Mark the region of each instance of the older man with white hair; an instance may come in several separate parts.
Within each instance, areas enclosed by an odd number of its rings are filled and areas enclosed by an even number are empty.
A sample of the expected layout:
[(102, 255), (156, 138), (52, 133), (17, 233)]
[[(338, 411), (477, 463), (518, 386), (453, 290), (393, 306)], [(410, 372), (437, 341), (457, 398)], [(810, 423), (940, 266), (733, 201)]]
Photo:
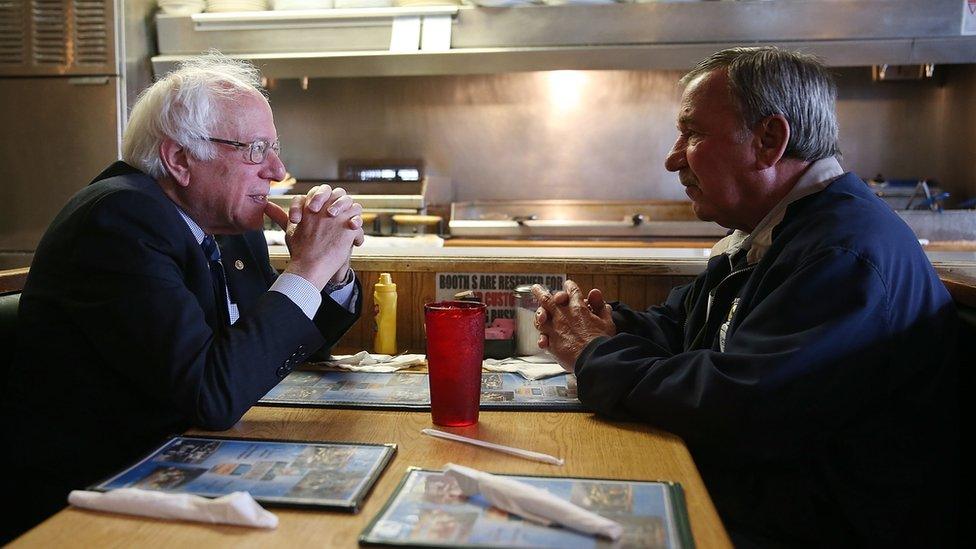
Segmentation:
[[(141, 456), (168, 435), (193, 427), (217, 430), (230, 428), (256, 401), (313, 352), (336, 342), (358, 317), (362, 295), (349, 264), (351, 248), (363, 242), (361, 208), (342, 189), (319, 186), (293, 202), (288, 213), (267, 200), (271, 181), (285, 178), (273, 116), (255, 67), (212, 53), (183, 65), (148, 88), (134, 105), (123, 140), (123, 157), (70, 200), (52, 223), (38, 246), (21, 298), (19, 316), (20, 339), (3, 405), (3, 468), (14, 515), (4, 517), (4, 535), (8, 538), (65, 505), (68, 490), (82, 488)], [(280, 276), (272, 269), (261, 230), (265, 213), (286, 229), (291, 261)]]

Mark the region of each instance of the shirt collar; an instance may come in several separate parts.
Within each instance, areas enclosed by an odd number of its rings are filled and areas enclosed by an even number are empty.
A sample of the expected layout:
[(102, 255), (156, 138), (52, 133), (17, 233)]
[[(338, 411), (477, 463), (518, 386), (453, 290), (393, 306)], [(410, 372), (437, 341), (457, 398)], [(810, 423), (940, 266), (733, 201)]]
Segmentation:
[(772, 232), (784, 218), (788, 206), (794, 202), (824, 189), (835, 179), (845, 172), (835, 157), (829, 157), (814, 162), (808, 167), (788, 194), (768, 212), (750, 234), (738, 229), (718, 242), (712, 249), (711, 255), (726, 254), (731, 258), (741, 250), (747, 250), (747, 263), (751, 265), (761, 260), (772, 243)]
[(202, 244), (205, 234), (202, 228), (194, 221), (193, 221), (185, 211), (174, 203), (174, 205), (182, 218), (183, 218), (198, 244)]

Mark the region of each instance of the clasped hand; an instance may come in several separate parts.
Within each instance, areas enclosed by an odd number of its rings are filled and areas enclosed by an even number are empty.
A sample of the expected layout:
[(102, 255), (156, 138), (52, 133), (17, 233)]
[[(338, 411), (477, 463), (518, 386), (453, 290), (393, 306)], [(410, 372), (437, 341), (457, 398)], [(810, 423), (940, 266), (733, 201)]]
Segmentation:
[(300, 275), (321, 290), (330, 281), (338, 283), (346, 279), (352, 247), (361, 245), (364, 240), (362, 213), (362, 206), (354, 201), (342, 188), (332, 188), (328, 185), (320, 185), (310, 189), (306, 195), (294, 197), (288, 211), (269, 201), (264, 212), (285, 231), (285, 239), (290, 253), (291, 259), (285, 271)]
[(532, 292), (541, 304), (536, 313), (535, 324), (540, 332), (539, 347), (548, 350), (565, 370), (572, 372), (577, 359), (585, 347), (594, 339), (601, 336), (612, 336), (616, 334), (616, 329), (612, 319), (610, 306), (604, 302), (601, 290), (593, 288), (584, 299), (582, 291), (575, 282), (568, 280), (564, 284), (564, 289), (553, 294), (538, 284), (532, 286)]

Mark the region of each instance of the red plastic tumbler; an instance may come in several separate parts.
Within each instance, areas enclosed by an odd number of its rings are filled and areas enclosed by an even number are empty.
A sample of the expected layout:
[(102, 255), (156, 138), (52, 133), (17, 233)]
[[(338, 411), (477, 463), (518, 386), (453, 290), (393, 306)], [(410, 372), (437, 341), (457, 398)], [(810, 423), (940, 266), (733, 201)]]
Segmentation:
[(446, 426), (464, 426), (478, 422), (486, 316), (486, 306), (482, 303), (454, 301), (427, 303), (424, 308), (427, 343), (427, 357), (432, 419), (435, 424)]

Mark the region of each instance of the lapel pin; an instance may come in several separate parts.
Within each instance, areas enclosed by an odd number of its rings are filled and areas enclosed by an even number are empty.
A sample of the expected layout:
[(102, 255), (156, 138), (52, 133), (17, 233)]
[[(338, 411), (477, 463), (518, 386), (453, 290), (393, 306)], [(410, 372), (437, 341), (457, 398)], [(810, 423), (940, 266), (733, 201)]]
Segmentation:
[(236, 269), (239, 270), (243, 270), (244, 268), (244, 264), (242, 260), (238, 259), (239, 260), (236, 260), (234, 264)]

